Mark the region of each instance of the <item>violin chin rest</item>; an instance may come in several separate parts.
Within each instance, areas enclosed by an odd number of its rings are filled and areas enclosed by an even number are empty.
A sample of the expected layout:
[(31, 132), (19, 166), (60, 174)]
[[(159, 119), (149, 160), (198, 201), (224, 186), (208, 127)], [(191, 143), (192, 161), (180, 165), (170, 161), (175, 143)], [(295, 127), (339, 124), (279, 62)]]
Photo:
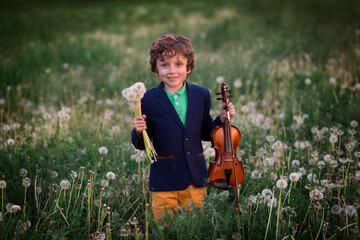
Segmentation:
[(215, 180), (212, 182), (209, 183), (214, 187), (221, 189), (228, 190), (226, 189), (234, 188), (228, 184), (226, 180), (227, 179), (219, 179)]

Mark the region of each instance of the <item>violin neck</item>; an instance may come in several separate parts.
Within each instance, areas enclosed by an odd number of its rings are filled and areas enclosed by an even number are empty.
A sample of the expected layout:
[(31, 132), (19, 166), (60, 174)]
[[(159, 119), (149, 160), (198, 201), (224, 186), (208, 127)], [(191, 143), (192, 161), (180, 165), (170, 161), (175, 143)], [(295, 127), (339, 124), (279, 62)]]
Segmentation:
[(232, 144), (231, 131), (231, 127), (230, 120), (226, 118), (225, 119), (224, 128), (225, 148), (225, 152), (231, 152), (232, 154)]

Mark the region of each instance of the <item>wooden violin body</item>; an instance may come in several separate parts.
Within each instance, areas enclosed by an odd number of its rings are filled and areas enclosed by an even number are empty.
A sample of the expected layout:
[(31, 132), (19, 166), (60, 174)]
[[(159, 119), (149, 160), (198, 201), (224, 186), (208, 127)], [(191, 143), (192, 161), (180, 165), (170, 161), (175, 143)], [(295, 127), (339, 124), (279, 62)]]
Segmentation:
[[(231, 126), (231, 142), (228, 141), (227, 130), (224, 125), (214, 128), (211, 134), (211, 138), (212, 146), (215, 150), (215, 158), (210, 164), (208, 172), (208, 177), (210, 184), (214, 187), (222, 189), (236, 188), (236, 184), (242, 184), (244, 180), (244, 171), (241, 160), (240, 162), (236, 155), (236, 151), (232, 152), (231, 149), (236, 149), (240, 146), (241, 134), (238, 128), (234, 126)], [(228, 144), (232, 144), (232, 147), (228, 146)]]
[[(231, 93), (227, 85), (224, 83), (220, 86), (222, 98), (218, 98), (218, 100), (222, 100), (225, 104), (226, 114), (223, 125), (214, 128), (211, 133), (211, 138), (212, 146), (216, 152), (214, 160), (210, 162), (208, 172), (208, 179), (211, 186), (221, 189), (225, 189), (236, 188), (237, 203), (238, 213), (241, 214), (241, 210), (239, 196), (239, 185), (243, 183), (244, 179), (244, 171), (241, 160), (240, 162), (236, 155), (236, 149), (240, 146), (241, 134), (238, 128), (230, 124), (230, 114), (228, 104), (229, 103), (227, 93)], [(215, 94), (220, 95), (220, 92)], [(232, 98), (232, 95), (228, 96)]]

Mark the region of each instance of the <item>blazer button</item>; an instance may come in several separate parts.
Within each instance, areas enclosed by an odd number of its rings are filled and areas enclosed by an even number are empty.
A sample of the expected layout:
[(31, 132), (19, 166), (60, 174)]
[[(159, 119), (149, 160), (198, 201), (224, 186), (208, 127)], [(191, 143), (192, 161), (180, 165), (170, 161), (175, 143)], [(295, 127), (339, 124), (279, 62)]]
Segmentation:
[(184, 141), (186, 141), (190, 140), (189, 139), (186, 135), (184, 139), (186, 140)]
[(187, 152), (187, 155), (190, 156), (190, 152)]

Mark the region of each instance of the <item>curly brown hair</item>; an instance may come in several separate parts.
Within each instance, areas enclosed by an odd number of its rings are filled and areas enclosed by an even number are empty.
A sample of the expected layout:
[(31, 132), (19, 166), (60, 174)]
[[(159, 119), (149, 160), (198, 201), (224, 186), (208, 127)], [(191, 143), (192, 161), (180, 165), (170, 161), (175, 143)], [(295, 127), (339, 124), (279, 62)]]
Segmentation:
[(154, 73), (158, 73), (156, 65), (157, 58), (161, 61), (165, 61), (167, 59), (177, 55), (178, 54), (182, 54), (187, 60), (187, 71), (189, 71), (188, 75), (190, 75), (194, 67), (194, 51), (190, 39), (187, 38), (181, 35), (166, 34), (156, 39), (151, 47), (149, 52), (150, 56), (150, 61), (151, 69)]

